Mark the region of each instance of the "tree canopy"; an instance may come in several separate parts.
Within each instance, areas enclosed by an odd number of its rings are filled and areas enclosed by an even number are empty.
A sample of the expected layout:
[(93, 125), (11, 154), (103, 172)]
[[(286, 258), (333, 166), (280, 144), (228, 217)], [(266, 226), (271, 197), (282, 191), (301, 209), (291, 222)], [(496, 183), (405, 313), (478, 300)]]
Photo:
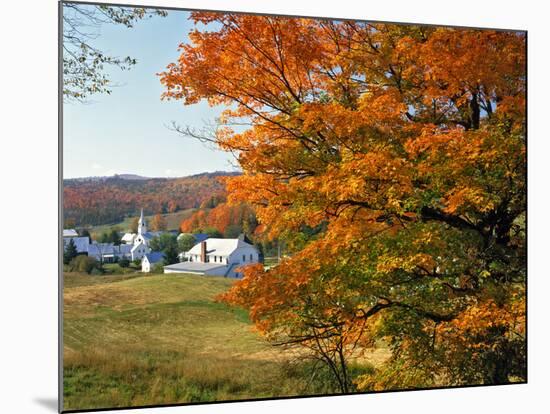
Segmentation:
[[(525, 34), (516, 32), (367, 23), (193, 12), (196, 28), (189, 35), (190, 43), (180, 45), (181, 56), (160, 75), (165, 99), (178, 99), (189, 105), (206, 99), (210, 104), (226, 106), (214, 139), (221, 149), (236, 153), (244, 175), (226, 178), (229, 202), (252, 204), (266, 240), (305, 234), (303, 244), (281, 263), (265, 271), (261, 264), (244, 267), (244, 276), (223, 299), (246, 308), (259, 331), (276, 345), (303, 347), (329, 367), (341, 392), (467, 384), (495, 384), (526, 379), (525, 310), (526, 254), (525, 221), (526, 205)], [(348, 362), (381, 340), (388, 346), (392, 355), (374, 374), (351, 375)], [(320, 230), (304, 234), (303, 228), (315, 228)], [(245, 131), (233, 125), (249, 125)]]

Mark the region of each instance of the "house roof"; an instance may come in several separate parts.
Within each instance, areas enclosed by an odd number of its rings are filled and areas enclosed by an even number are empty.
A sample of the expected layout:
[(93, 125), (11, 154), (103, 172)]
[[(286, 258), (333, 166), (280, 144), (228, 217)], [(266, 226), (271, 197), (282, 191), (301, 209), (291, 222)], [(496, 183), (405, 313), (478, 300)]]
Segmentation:
[(197, 243), (199, 243), (209, 238), (209, 235), (205, 233), (196, 233), (198, 234), (193, 234), (193, 236), (195, 239)]
[(119, 255), (130, 254), (133, 246), (131, 245), (122, 244), (116, 247), (113, 243), (93, 243), (88, 246), (88, 253), (94, 255), (115, 255), (113, 254)]
[(190, 272), (194, 273), (201, 272), (206, 272), (206, 271), (218, 268), (224, 268), (228, 266), (219, 264), (211, 263), (189, 262), (180, 262), (182, 263), (171, 264), (173, 265), (164, 266), (164, 269), (168, 269), (174, 271), (183, 272), (181, 273)]
[(159, 236), (164, 232), (158, 231), (160, 232), (153, 232), (147, 231), (149, 232), (142, 233), (142, 237), (146, 240), (149, 241), (155, 237)]
[(78, 237), (78, 233), (77, 232), (75, 229), (63, 229), (63, 237)]
[(136, 236), (136, 234), (135, 233), (131, 233), (127, 232), (129, 233), (125, 233), (121, 239), (123, 241), (133, 241), (133, 240)]
[[(216, 255), (227, 256), (239, 248), (244, 247), (253, 247), (251, 244), (247, 243), (242, 240), (238, 239), (209, 238), (205, 240), (206, 244), (206, 253)], [(196, 245), (191, 248), (188, 252), (188, 254), (197, 255), (201, 255), (201, 243), (197, 243)]]
[(148, 258), (147, 259), (151, 264), (159, 262), (163, 260), (164, 258), (164, 254), (161, 252), (152, 252), (147, 254), (144, 256)]
[(67, 238), (64, 238), (63, 243), (64, 241), (64, 249), (70, 242), (70, 240), (73, 240), (77, 250), (77, 252), (81, 253), (84, 252), (88, 252), (89, 242), (89, 238), (87, 237), (71, 237)]

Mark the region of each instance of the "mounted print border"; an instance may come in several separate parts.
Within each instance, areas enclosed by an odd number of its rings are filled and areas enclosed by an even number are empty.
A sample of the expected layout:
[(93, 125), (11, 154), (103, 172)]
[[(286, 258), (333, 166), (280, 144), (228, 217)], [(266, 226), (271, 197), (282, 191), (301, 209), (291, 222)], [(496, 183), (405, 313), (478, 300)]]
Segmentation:
[(59, 3), (59, 411), (73, 412), (515, 384), (527, 383), (527, 31), (434, 25), (67, 1)]

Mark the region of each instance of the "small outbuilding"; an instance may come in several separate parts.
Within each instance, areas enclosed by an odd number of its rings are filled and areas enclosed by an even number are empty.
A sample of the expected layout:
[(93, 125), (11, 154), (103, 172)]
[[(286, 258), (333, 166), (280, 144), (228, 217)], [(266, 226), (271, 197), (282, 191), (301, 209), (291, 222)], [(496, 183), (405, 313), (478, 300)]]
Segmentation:
[(143, 257), (141, 264), (142, 268), (142, 272), (147, 273), (151, 272), (151, 271), (155, 264), (162, 262), (164, 260), (164, 256), (162, 252), (150, 252), (152, 253), (145, 254)]

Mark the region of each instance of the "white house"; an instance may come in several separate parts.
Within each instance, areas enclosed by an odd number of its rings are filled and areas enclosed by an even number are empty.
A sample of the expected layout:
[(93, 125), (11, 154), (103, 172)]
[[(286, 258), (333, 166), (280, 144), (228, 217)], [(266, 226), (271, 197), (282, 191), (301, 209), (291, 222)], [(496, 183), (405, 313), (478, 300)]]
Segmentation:
[(164, 273), (188, 273), (229, 277), (241, 277), (242, 275), (236, 271), (237, 267), (259, 262), (259, 252), (254, 246), (244, 241), (244, 236), (234, 239), (209, 238), (197, 244), (187, 252), (183, 254), (183, 258), (187, 259), (187, 261), (170, 265), (164, 267)]
[(154, 265), (164, 260), (164, 256), (162, 252), (152, 252), (147, 254), (146, 253), (141, 262), (142, 268), (142, 272), (146, 273), (151, 272), (152, 269)]
[(79, 236), (76, 230), (74, 229), (63, 229), (63, 237), (77, 237)]
[(123, 258), (130, 260), (132, 260), (132, 251), (131, 253), (132, 246), (128, 245), (122, 244), (118, 246), (111, 243), (94, 243), (89, 244), (88, 249), (88, 256), (93, 257), (97, 260), (102, 262), (111, 263)]
[(137, 235), (134, 233), (130, 233), (128, 232), (124, 234), (121, 239), (121, 242), (125, 244), (133, 244), (135, 239)]

